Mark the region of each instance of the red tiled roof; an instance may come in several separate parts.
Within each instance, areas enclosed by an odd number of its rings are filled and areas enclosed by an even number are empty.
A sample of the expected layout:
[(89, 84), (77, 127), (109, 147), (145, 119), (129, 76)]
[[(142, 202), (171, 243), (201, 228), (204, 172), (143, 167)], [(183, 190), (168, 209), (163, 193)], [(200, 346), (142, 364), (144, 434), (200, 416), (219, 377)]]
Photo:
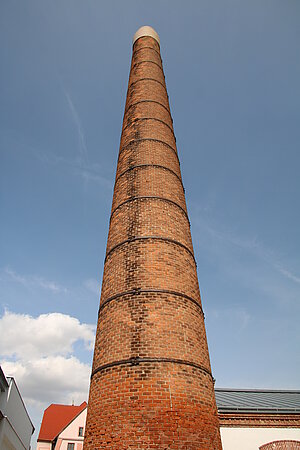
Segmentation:
[(44, 411), (42, 422), (38, 438), (38, 441), (53, 441), (67, 425), (71, 422), (87, 407), (87, 403), (83, 402), (80, 406), (52, 404)]

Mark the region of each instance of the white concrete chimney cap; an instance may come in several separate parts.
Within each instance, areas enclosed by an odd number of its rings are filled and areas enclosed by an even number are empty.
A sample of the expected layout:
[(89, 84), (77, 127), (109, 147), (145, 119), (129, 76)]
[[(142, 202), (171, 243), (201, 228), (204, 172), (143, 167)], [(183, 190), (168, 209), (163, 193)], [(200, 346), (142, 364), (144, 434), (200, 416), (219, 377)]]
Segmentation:
[(149, 36), (153, 37), (160, 45), (160, 40), (158, 35), (157, 33), (152, 27), (148, 26), (142, 26), (142, 27), (138, 29), (134, 35), (133, 39), (133, 43), (134, 45), (135, 41), (141, 37), (145, 36)]

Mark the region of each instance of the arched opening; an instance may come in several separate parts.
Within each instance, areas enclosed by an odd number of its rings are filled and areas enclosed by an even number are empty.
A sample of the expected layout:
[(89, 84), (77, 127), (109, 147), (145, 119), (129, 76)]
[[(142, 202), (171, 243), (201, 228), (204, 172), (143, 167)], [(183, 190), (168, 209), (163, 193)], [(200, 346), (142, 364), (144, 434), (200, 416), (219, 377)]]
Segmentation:
[(277, 440), (279, 441), (274, 441), (263, 445), (259, 447), (259, 450), (300, 450), (300, 441), (288, 440)]

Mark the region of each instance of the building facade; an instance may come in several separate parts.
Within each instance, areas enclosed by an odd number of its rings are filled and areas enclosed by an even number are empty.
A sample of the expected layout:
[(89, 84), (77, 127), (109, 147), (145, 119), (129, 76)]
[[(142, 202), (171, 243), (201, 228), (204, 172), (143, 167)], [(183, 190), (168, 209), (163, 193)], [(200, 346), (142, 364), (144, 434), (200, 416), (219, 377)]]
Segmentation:
[(223, 450), (300, 450), (300, 391), (276, 390), (268, 390), (216, 389), (216, 397), (220, 422), (220, 426), (223, 448)]
[(30, 450), (30, 445), (31, 437), (34, 431), (34, 427), (31, 421), (14, 378), (10, 377), (6, 378), (0, 366), (0, 450)]
[(82, 450), (85, 429), (87, 408), (87, 403), (83, 402), (80, 406), (54, 404), (50, 405), (44, 412), (40, 430), (37, 442), (37, 450)]

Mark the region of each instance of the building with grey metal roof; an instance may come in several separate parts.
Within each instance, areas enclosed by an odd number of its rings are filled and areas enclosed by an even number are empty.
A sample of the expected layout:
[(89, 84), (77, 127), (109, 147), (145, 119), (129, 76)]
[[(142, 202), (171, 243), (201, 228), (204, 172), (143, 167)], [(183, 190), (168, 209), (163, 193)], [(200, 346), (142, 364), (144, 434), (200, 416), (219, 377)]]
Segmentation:
[(300, 391), (292, 390), (273, 390), (251, 389), (228, 389), (216, 388), (215, 391), (217, 405), (219, 413), (233, 413), (237, 412), (244, 413), (262, 413), (269, 414), (273, 413), (280, 414), (300, 414)]
[(300, 391), (292, 390), (237, 389), (222, 388), (215, 388), (215, 394), (218, 411), (223, 450), (300, 450)]

